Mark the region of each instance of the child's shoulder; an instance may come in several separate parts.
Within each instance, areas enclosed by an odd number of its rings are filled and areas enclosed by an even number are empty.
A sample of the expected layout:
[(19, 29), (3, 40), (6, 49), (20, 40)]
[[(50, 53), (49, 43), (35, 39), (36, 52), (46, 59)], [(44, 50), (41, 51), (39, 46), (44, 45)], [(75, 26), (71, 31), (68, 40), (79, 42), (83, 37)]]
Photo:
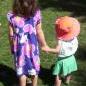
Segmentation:
[(77, 37), (75, 37), (67, 42), (71, 43), (74, 43), (78, 41)]
[(41, 13), (40, 9), (37, 9), (35, 13), (35, 16), (40, 16), (41, 14)]
[(14, 15), (12, 11), (8, 11), (7, 16), (13, 16)]
[(8, 11), (7, 16), (8, 21), (12, 20), (11, 19), (14, 15), (12, 11)]
[(62, 40), (58, 40), (58, 43), (61, 44), (66, 44), (73, 43), (77, 43), (78, 41), (77, 37), (74, 37), (73, 39), (66, 41)]

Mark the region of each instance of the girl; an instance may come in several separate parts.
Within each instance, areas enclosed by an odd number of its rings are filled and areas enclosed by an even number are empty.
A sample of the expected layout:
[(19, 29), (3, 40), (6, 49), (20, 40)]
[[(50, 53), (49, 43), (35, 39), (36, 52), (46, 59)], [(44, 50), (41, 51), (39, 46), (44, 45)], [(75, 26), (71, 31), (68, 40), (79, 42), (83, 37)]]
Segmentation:
[(65, 77), (65, 83), (68, 84), (69, 84), (70, 79), (71, 77), (71, 73), (77, 70), (77, 66), (76, 61), (74, 55), (78, 47), (78, 42), (77, 37), (80, 31), (80, 25), (78, 21), (74, 18), (73, 17), (63, 16), (65, 17), (61, 17), (56, 20), (56, 29), (55, 27), (56, 31), (56, 38), (58, 38), (58, 46), (57, 44), (56, 49), (49, 49), (48, 51), (56, 53), (58, 53), (58, 57), (53, 71), (53, 75), (54, 75), (56, 76), (55, 81), (55, 86), (61, 86), (62, 77)]
[(26, 79), (28, 75), (31, 75), (32, 77), (32, 86), (37, 86), (37, 79), (40, 69), (40, 62), (39, 53), (39, 49), (38, 40), (42, 49), (48, 49), (48, 47), (45, 40), (43, 32), (41, 26), (41, 15), (40, 11), (37, 6), (36, 1), (37, 0), (14, 0), (13, 7), (11, 12), (8, 12), (7, 16), (9, 24), (9, 37), (11, 48), (12, 53), (14, 56), (15, 65), (17, 74), (19, 76), (19, 80), (20, 86), (26, 86)]

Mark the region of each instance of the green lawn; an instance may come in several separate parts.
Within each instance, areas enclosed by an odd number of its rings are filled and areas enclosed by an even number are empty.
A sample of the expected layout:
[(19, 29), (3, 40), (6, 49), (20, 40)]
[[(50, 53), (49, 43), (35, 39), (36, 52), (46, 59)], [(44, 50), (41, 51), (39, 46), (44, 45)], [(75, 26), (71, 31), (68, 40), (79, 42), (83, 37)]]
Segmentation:
[[(42, 12), (42, 20), (43, 25), (42, 25), (45, 36), (47, 42), (50, 47), (55, 47), (56, 43), (54, 35), (54, 24), (56, 17), (60, 16), (64, 16), (67, 15), (76, 17), (81, 23), (81, 32), (78, 38), (79, 40), (79, 47), (77, 52), (76, 55), (77, 62), (78, 66), (78, 70), (77, 72), (72, 75), (74, 75), (72, 80), (70, 86), (86, 86), (86, 37), (85, 39), (86, 35), (86, 1), (84, 0), (51, 0), (39, 0), (39, 4)], [(14, 86), (18, 83), (16, 77), (13, 65), (13, 61), (12, 56), (9, 49), (8, 34), (8, 28), (7, 24), (6, 13), (11, 9), (12, 1), (13, 0), (0, 0), (0, 21), (2, 25), (1, 24), (0, 31), (0, 86)], [(53, 86), (52, 66), (54, 65), (56, 58), (56, 54), (50, 54), (52, 53), (46, 54), (46, 53), (41, 51), (40, 58), (41, 56), (41, 75), (39, 76), (38, 85), (39, 86)], [(64, 86), (63, 84), (62, 86)]]

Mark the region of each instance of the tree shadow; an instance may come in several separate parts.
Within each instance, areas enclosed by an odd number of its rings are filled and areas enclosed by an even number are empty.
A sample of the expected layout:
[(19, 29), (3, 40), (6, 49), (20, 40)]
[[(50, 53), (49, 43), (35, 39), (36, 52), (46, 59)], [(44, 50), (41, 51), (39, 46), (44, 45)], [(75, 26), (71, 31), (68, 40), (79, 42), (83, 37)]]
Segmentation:
[(47, 84), (49, 86), (53, 86), (54, 84), (54, 75), (53, 77), (52, 72), (53, 66), (49, 69), (48, 69), (41, 67), (41, 71), (39, 75), (39, 78), (44, 82), (42, 83), (46, 85)]
[(40, 5), (41, 9), (44, 9), (42, 10), (49, 8), (54, 8), (54, 11), (68, 11), (72, 12), (72, 15), (70, 16), (76, 16), (81, 17), (79, 16), (84, 16), (85, 18), (82, 18), (83, 23), (86, 18), (86, 1), (86, 0), (45, 0), (47, 1), (43, 0), (38, 0)]
[(3, 64), (0, 64), (0, 82), (5, 86), (17, 86), (18, 82), (18, 79), (14, 70), (11, 68)]

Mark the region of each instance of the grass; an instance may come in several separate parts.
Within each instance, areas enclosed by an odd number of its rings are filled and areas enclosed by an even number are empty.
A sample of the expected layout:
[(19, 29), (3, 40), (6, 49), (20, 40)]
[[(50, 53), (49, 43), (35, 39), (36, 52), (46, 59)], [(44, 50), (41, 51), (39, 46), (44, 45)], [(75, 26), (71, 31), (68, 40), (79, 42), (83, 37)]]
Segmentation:
[[(85, 6), (86, 2), (85, 0), (52, 0), (39, 0), (39, 4), (41, 8), (42, 14), (43, 20), (42, 18), (43, 25), (42, 25), (45, 36), (47, 42), (50, 47), (55, 47), (56, 43), (54, 35), (54, 24), (55, 20), (58, 16), (62, 16), (67, 15), (76, 17), (80, 22), (81, 24), (81, 32), (78, 39), (79, 39), (79, 48), (76, 54), (78, 67), (78, 71), (73, 74), (73, 80), (71, 80), (71, 82), (70, 86), (86, 86), (86, 38), (85, 40), (86, 34), (86, 4)], [(8, 28), (7, 24), (6, 13), (11, 9), (12, 1), (10, 0), (0, 0), (0, 21), (2, 25), (1, 24), (0, 31), (0, 86), (14, 86), (18, 83), (17, 80), (16, 75), (14, 69), (12, 56), (9, 49), (8, 35)], [(41, 51), (40, 58), (41, 56), (41, 75), (39, 76), (38, 85), (39, 86), (53, 86), (52, 65), (53, 66), (54, 64), (56, 59), (56, 55), (51, 53), (47, 54)], [(64, 86), (63, 84), (62, 86)]]

